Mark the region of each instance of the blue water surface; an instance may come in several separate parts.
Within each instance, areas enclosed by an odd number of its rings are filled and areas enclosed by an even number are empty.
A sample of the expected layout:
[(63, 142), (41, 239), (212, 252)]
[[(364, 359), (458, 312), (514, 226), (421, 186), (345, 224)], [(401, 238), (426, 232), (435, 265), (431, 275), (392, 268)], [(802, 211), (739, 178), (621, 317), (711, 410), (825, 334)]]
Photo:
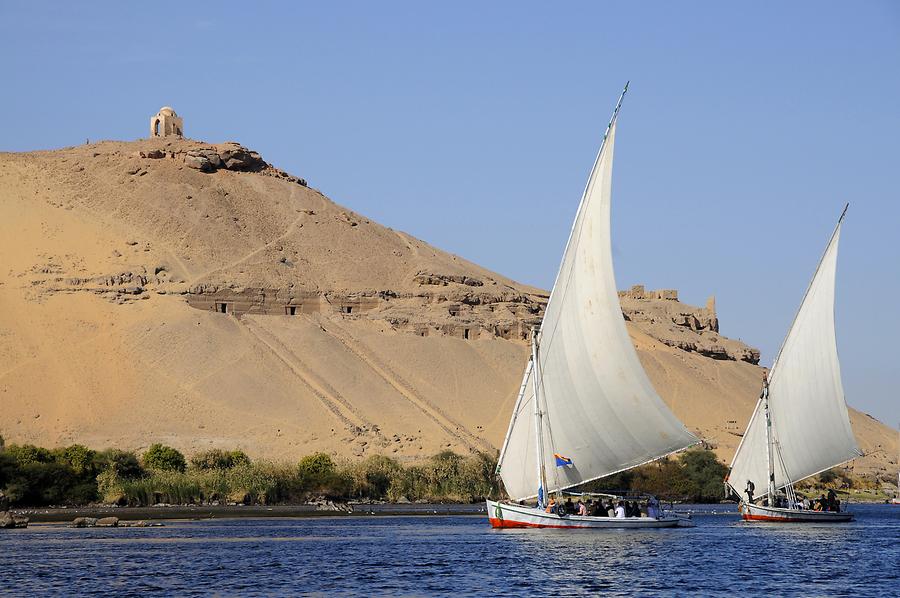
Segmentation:
[(887, 505), (855, 505), (856, 521), (848, 524), (765, 524), (741, 522), (731, 507), (716, 506), (695, 508), (696, 528), (647, 530), (492, 530), (482, 516), (409, 517), (377, 516), (282, 519), (244, 519), (168, 522), (165, 527), (74, 529), (52, 524), (34, 525), (24, 530), (0, 530), (0, 594), (13, 596), (140, 595), (204, 596), (371, 595), (535, 596), (540, 595), (653, 595), (900, 596), (900, 508)]

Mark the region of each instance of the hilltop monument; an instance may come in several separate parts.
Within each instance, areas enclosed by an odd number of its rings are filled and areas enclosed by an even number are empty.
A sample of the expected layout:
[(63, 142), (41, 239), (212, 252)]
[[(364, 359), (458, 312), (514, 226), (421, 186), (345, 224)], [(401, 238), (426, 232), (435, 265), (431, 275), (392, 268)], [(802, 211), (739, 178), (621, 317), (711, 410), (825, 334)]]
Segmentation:
[(151, 118), (150, 125), (151, 137), (161, 137), (173, 135), (178, 136), (183, 136), (183, 119), (170, 107), (166, 106), (161, 108), (157, 114)]

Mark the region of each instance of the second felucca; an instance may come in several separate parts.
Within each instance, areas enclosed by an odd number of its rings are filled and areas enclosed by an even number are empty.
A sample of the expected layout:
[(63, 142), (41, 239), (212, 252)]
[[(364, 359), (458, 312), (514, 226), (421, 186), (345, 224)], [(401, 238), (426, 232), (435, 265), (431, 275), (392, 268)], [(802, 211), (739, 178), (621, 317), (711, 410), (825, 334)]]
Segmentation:
[(841, 380), (834, 325), (834, 301), (838, 247), (842, 223), (847, 210), (845, 206), (788, 333), (768, 375), (764, 379), (762, 393), (733, 459), (727, 483), (741, 499), (741, 514), (748, 521), (793, 522), (839, 522), (852, 520), (852, 515), (841, 507), (834, 494), (817, 501), (814, 509), (794, 491), (795, 483), (862, 455), (851, 428)]

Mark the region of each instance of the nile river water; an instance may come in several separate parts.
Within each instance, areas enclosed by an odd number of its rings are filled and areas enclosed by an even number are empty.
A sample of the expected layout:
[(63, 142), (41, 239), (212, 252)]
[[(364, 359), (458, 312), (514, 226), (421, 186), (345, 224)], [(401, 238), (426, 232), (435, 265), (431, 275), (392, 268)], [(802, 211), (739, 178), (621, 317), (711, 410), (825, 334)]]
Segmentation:
[(883, 596), (900, 595), (900, 505), (854, 505), (857, 521), (848, 524), (818, 525), (741, 523), (730, 506), (696, 507), (696, 528), (629, 531), (492, 530), (484, 518), (475, 516), (415, 517), (372, 516), (284, 519), (244, 519), (167, 522), (165, 527), (73, 529), (47, 523), (20, 530), (0, 530), (0, 594), (21, 596), (148, 595), (196, 596), (375, 595), (531, 596), (542, 595), (722, 595)]

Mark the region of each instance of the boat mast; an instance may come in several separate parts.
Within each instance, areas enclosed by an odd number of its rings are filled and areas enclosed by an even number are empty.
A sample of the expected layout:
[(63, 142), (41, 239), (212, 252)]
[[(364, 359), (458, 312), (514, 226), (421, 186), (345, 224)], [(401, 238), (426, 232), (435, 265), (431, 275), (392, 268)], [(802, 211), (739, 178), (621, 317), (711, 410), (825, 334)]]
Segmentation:
[(532, 378), (534, 394), (534, 416), (536, 440), (536, 461), (538, 486), (538, 508), (544, 508), (546, 499), (546, 472), (544, 456), (542, 412), (539, 392), (541, 375), (538, 354), (538, 327), (532, 327)]
[(767, 458), (768, 483), (767, 488), (768, 506), (774, 507), (775, 488), (774, 459), (772, 425), (771, 412), (769, 406), (769, 389), (768, 378), (764, 376), (763, 403), (766, 419), (766, 436)]

